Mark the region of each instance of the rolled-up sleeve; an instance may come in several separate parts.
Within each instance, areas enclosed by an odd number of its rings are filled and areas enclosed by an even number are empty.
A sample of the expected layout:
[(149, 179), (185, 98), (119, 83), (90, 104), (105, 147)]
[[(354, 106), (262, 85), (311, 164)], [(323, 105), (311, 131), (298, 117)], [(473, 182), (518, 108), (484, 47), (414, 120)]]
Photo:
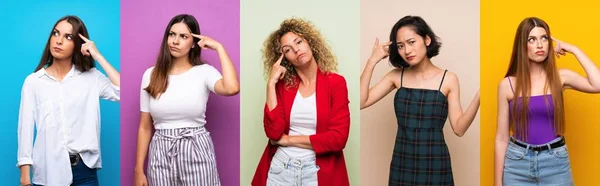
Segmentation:
[(25, 81), (22, 88), (21, 94), (21, 98), (19, 114), (18, 119), (18, 161), (17, 166), (26, 165), (33, 165), (32, 155), (34, 134), (34, 128), (35, 116), (34, 111), (36, 107), (35, 96), (31, 79), (28, 77)]
[(93, 69), (95, 74), (96, 74), (97, 79), (97, 83), (99, 87), (99, 92), (100, 98), (107, 100), (114, 101), (120, 101), (120, 87), (118, 86), (113, 84), (108, 77), (107, 77), (99, 71), (95, 69)]

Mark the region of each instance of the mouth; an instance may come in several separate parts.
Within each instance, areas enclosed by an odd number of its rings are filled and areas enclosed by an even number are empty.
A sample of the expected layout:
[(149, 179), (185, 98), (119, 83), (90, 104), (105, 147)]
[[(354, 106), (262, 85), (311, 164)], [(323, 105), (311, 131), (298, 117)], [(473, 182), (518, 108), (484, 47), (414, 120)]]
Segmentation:
[(172, 51), (178, 52), (180, 50), (178, 48), (174, 47), (170, 47), (168, 48)]
[(407, 60), (410, 61), (416, 57), (414, 56), (411, 56), (407, 57)]
[(543, 51), (538, 51), (534, 53), (539, 56), (542, 56), (546, 53)]
[(57, 52), (60, 52), (64, 50), (58, 47), (53, 47), (52, 49)]
[(302, 54), (298, 55), (297, 59), (299, 59), (305, 55), (303, 52)]

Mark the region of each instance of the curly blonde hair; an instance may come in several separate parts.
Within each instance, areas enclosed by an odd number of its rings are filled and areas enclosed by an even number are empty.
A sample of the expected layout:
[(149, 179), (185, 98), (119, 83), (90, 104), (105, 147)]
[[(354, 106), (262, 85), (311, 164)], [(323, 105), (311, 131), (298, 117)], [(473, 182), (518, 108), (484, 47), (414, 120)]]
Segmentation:
[[(265, 78), (268, 78), (271, 70), (274, 64), (282, 54), (280, 39), (287, 33), (291, 32), (305, 39), (311, 48), (313, 56), (320, 70), (326, 73), (337, 71), (337, 61), (335, 57), (332, 53), (330, 47), (326, 42), (324, 38), (315, 26), (309, 21), (297, 18), (291, 18), (283, 21), (280, 25), (279, 29), (271, 33), (265, 42), (262, 50), (263, 56), (264, 72)], [(293, 65), (289, 64), (284, 66), (287, 70), (283, 78), (286, 88), (297, 86), (296, 78), (297, 74)]]

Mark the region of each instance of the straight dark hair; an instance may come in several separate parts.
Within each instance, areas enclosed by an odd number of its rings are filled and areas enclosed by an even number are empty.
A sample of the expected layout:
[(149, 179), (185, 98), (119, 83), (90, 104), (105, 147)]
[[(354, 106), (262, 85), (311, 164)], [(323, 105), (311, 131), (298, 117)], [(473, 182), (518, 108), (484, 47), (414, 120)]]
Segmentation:
[(52, 28), (47, 41), (43, 52), (42, 57), (38, 65), (34, 71), (35, 72), (45, 67), (52, 65), (54, 58), (50, 51), (50, 41), (53, 33), (55, 29), (59, 22), (66, 21), (73, 26), (72, 33), (74, 45), (73, 52), (71, 59), (72, 64), (74, 65), (76, 69), (82, 72), (86, 72), (95, 66), (93, 58), (90, 56), (85, 56), (80, 52), (81, 46), (84, 42), (77, 34), (82, 34), (85, 38), (90, 38), (86, 27), (79, 17), (72, 15), (68, 15), (61, 18), (56, 22)]
[[(166, 28), (164, 33), (163, 38), (158, 57), (156, 62), (155, 67), (151, 75), (151, 79), (149, 85), (144, 90), (148, 92), (153, 98), (157, 99), (159, 95), (165, 92), (168, 86), (168, 73), (172, 67), (173, 59), (170, 53), (168, 46), (168, 37), (172, 26), (177, 23), (182, 23), (186, 24), (189, 29), (191, 33), (200, 35), (201, 34), (198, 22), (192, 15), (185, 14), (181, 14), (172, 18)], [(197, 45), (199, 39), (193, 36), (194, 47), (190, 49), (188, 54), (189, 62), (194, 66), (204, 64), (201, 60), (201, 48)]]
[(394, 25), (391, 31), (390, 36), (390, 41), (394, 43), (392, 43), (389, 48), (389, 59), (391, 64), (395, 67), (400, 68), (405, 68), (410, 66), (400, 55), (396, 44), (397, 38), (397, 33), (400, 28), (408, 26), (412, 28), (415, 32), (425, 40), (428, 35), (431, 40), (430, 46), (427, 46), (427, 57), (431, 58), (438, 55), (442, 43), (439, 40), (439, 39), (428, 25), (421, 17), (417, 16), (410, 16), (410, 15), (402, 18)]

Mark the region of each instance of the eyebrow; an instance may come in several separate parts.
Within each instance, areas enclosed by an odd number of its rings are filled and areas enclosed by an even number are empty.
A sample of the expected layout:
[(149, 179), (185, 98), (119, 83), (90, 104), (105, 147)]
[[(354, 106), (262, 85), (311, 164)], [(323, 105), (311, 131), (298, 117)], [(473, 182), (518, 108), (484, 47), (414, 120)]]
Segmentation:
[[(58, 32), (56, 33), (61, 33), (59, 30), (55, 29), (52, 31)], [(72, 35), (72, 33), (65, 33), (65, 35)]]
[[(287, 45), (283, 45), (282, 48), (283, 49), (285, 47), (290, 47), (289, 44), (285, 44)], [(293, 41), (295, 43), (299, 38), (300, 40), (300, 37), (296, 37)]]
[[(538, 36), (534, 36), (530, 35), (530, 36), (527, 37), (529, 38), (535, 38)], [(545, 37), (543, 36), (548, 37), (548, 34), (544, 34), (539, 37)]]
[[(404, 42), (402, 41), (397, 41), (396, 44), (400, 44)], [(407, 41), (412, 40), (415, 38), (409, 38), (404, 41)]]
[(172, 33), (180, 35), (192, 35), (189, 33), (179, 33), (172, 31), (169, 32)]

